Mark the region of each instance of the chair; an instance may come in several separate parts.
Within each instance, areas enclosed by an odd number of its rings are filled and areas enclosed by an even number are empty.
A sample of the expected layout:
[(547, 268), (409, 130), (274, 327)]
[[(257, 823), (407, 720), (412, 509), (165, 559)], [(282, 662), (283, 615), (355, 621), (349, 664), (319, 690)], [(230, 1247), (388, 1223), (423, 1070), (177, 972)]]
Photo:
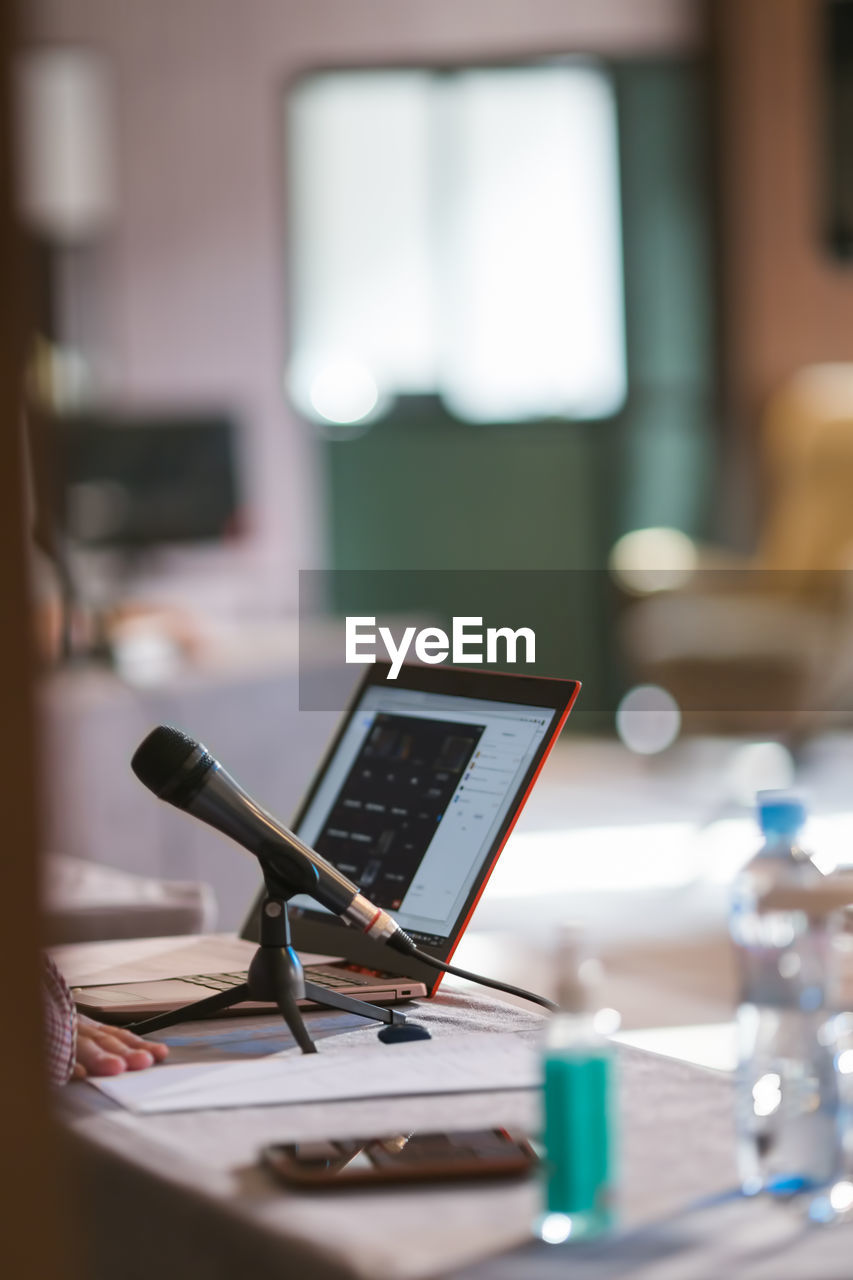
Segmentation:
[(853, 487), (853, 364), (829, 364), (805, 368), (789, 380), (770, 400), (761, 425), (761, 462), (765, 485), (765, 512), (755, 555), (741, 558), (713, 548), (698, 548), (694, 570), (676, 586), (630, 602), (625, 610), (622, 639), (627, 662), (633, 676), (665, 687), (680, 705), (685, 727), (695, 730), (753, 732), (759, 729), (799, 737), (821, 725), (853, 723)]

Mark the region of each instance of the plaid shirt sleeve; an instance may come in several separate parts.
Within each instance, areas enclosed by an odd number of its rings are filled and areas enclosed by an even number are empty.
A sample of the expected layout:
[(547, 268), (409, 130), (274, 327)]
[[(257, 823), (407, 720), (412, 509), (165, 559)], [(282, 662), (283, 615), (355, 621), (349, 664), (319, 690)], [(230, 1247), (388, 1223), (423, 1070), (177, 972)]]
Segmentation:
[(76, 1058), (77, 1020), (76, 1009), (68, 986), (52, 959), (45, 956), (43, 980), (45, 1011), (45, 1041), (48, 1075), (51, 1084), (63, 1085), (70, 1079)]

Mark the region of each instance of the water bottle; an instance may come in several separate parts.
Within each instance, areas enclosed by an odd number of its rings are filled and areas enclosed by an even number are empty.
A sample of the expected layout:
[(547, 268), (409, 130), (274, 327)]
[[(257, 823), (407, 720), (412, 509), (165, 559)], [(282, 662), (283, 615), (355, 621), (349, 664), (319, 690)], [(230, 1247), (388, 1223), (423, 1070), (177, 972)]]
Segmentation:
[(559, 1011), (552, 1015), (546, 1034), (543, 1055), (543, 1211), (536, 1224), (538, 1236), (549, 1243), (591, 1238), (607, 1231), (613, 1221), (615, 1184), (615, 1104), (613, 1051), (601, 1027), (613, 1030), (619, 1019), (610, 1009), (597, 1016), (591, 1006), (591, 973), (595, 962), (584, 958), (579, 930), (567, 926), (560, 933), (557, 949)]
[(839, 1163), (839, 1101), (835, 1069), (835, 1024), (829, 998), (833, 933), (837, 925), (835, 916), (812, 920), (803, 908), (760, 910), (761, 899), (776, 889), (789, 898), (825, 878), (799, 842), (807, 811), (801, 798), (793, 792), (758, 792), (758, 812), (765, 843), (735, 880), (729, 925), (740, 968), (740, 1002), (737, 1013), (736, 1129), (741, 1183), (746, 1195), (764, 1191), (781, 1197), (826, 1184), (835, 1176)]

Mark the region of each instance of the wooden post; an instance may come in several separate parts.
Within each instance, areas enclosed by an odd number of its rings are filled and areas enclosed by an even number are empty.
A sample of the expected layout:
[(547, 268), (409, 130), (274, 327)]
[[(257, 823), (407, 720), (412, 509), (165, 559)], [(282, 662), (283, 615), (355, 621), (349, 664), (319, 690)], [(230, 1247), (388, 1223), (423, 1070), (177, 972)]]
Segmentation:
[(17, 36), (14, 5), (0, 4), (0, 329), (0, 725), (0, 861), (0, 971), (4, 975), (0, 1016), (0, 1129), (3, 1157), (2, 1204), (4, 1228), (1, 1255), (4, 1274), (17, 1280), (67, 1280), (74, 1272), (74, 1252), (57, 1172), (57, 1154), (44, 1067), (39, 943), (37, 802), (31, 616), (26, 574), (26, 542), (22, 476), (21, 399), (27, 337), (27, 295), (21, 242), (13, 209), (11, 71)]

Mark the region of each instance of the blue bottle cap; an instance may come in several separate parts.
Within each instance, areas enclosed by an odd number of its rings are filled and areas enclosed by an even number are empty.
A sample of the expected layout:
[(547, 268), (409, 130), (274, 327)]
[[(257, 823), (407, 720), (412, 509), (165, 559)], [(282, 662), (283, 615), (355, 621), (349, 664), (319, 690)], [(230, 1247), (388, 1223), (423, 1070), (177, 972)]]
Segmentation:
[(757, 799), (759, 822), (762, 830), (765, 834), (784, 835), (793, 835), (800, 831), (806, 822), (807, 814), (804, 801), (798, 793), (788, 790), (768, 790), (757, 792)]

